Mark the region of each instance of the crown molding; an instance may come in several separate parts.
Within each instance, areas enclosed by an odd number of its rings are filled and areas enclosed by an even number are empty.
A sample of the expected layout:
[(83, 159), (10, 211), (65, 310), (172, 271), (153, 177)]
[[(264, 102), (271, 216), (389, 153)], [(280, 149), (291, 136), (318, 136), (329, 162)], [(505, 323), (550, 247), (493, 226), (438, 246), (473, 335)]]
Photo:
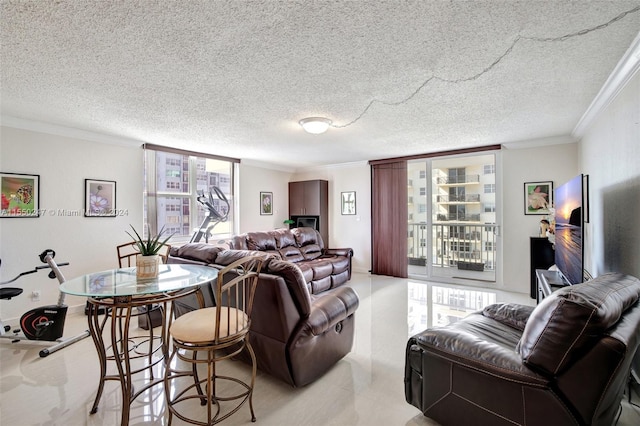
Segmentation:
[(511, 150), (520, 149), (527, 149), (555, 145), (576, 143), (578, 141), (570, 135), (561, 135), (544, 138), (531, 139), (516, 141), (502, 143), (503, 148)]
[(571, 134), (576, 138), (580, 139), (595, 120), (608, 106), (617, 96), (640, 68), (640, 31), (619, 62), (577, 124)]
[(107, 135), (95, 132), (43, 122), (31, 120), (10, 116), (2, 115), (0, 118), (0, 124), (4, 127), (8, 127), (71, 138), (109, 144), (131, 147), (141, 146), (145, 141)]
[(285, 172), (289, 173), (293, 173), (297, 170), (294, 168), (281, 165), (278, 165), (257, 160), (247, 159), (241, 159), (240, 164), (244, 166), (248, 166), (270, 170)]

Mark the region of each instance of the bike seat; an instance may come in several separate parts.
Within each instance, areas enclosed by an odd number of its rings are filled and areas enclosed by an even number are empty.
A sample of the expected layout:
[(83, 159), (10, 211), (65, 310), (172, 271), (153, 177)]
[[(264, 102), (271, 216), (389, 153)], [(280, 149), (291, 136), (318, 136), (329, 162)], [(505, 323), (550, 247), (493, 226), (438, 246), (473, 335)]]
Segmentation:
[(21, 288), (9, 287), (7, 288), (0, 288), (0, 299), (10, 299), (23, 293), (23, 289)]

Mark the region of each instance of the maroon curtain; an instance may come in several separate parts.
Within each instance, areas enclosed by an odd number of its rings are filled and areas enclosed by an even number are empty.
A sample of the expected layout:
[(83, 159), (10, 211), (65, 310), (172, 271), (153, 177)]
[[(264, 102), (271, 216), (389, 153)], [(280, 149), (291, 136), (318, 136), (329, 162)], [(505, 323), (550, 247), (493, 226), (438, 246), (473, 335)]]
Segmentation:
[(407, 185), (407, 162), (403, 160), (372, 165), (372, 273), (404, 278), (408, 276), (407, 241), (408, 204)]

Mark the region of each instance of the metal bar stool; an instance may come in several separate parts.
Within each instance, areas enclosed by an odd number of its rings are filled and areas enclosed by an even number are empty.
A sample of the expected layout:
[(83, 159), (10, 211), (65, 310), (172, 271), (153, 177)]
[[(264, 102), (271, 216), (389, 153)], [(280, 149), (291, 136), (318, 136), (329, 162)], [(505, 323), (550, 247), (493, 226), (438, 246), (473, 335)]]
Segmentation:
[[(173, 346), (172, 352), (166, 364), (164, 384), (170, 424), (174, 415), (186, 422), (198, 425), (212, 425), (220, 422), (237, 412), (248, 400), (250, 409), (252, 423), (256, 421), (252, 401), (253, 389), (257, 370), (256, 357), (249, 340), (249, 334), (254, 294), (262, 264), (262, 257), (248, 256), (234, 262), (220, 270), (215, 285), (215, 306), (196, 310), (183, 315), (172, 321), (169, 328)], [(240, 354), (245, 348), (248, 352), (251, 360), (251, 377), (248, 383), (235, 377), (218, 374), (216, 370), (216, 364)], [(203, 421), (186, 416), (193, 413), (193, 404), (188, 402), (194, 399), (207, 406), (207, 420)], [(207, 376), (203, 378), (198, 377), (198, 364), (207, 364)], [(178, 380), (182, 377), (192, 377), (192, 379)]]

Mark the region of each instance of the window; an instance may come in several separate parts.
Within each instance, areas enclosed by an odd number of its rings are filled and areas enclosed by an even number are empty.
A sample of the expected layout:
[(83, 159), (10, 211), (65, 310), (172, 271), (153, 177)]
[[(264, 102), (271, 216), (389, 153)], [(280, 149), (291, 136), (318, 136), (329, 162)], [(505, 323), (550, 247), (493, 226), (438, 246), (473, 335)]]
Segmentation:
[(495, 174), (495, 165), (493, 164), (483, 165), (483, 174), (487, 175), (488, 174)]
[(419, 190), (419, 195), (422, 196), (426, 196), (426, 187), (420, 187)]
[(426, 213), (427, 211), (427, 205), (425, 204), (419, 204), (418, 207), (418, 213)]
[(486, 213), (491, 212), (495, 212), (495, 203), (484, 203), (484, 212)]
[(484, 184), (484, 193), (495, 193), (495, 184)]
[[(219, 223), (212, 229), (212, 234), (218, 238), (229, 236), (234, 233), (233, 202), (233, 179), (234, 165), (238, 160), (179, 150), (147, 144), (145, 148), (145, 196), (144, 220), (154, 234), (164, 227), (166, 233), (174, 233), (171, 242), (187, 242), (205, 221), (209, 213), (197, 200), (198, 195), (204, 193), (207, 197), (216, 185), (229, 200), (229, 206), (213, 192), (213, 204), (215, 209), (222, 214), (228, 214), (227, 220)], [(208, 226), (214, 225), (215, 221), (209, 221)]]

